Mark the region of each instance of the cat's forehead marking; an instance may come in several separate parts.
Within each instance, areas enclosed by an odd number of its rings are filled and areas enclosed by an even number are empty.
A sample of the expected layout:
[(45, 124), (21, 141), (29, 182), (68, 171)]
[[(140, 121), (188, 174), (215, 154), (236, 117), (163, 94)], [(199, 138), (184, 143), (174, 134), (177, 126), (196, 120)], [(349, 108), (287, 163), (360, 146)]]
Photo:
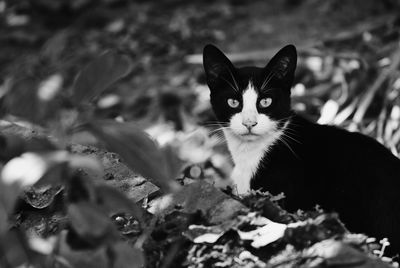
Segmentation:
[(247, 87), (244, 91), (243, 94), (243, 111), (248, 111), (257, 110), (256, 108), (256, 104), (258, 96), (258, 94), (255, 89), (253, 84), (250, 80)]

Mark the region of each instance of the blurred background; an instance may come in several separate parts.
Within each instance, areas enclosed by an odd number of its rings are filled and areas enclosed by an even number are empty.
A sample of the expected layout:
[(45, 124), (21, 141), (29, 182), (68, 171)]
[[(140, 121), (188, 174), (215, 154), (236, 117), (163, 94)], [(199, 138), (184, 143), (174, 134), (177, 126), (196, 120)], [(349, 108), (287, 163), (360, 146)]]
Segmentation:
[[(299, 52), (299, 62), (295, 84), (292, 91), (294, 109), (314, 121), (342, 126), (350, 130), (357, 130), (376, 138), (397, 154), (400, 138), (399, 67), (400, 1), (392, 0), (330, 0), (322, 1), (314, 0), (194, 1), (172, 0), (147, 1), (141, 0), (12, 0), (0, 2), (0, 92), (2, 117), (14, 121), (37, 116), (23, 107), (40, 107), (35, 94), (46, 86), (48, 94), (59, 94), (61, 99), (70, 96), (74, 78), (84, 66), (109, 49), (128, 55), (132, 63), (132, 70), (128, 76), (109, 88), (99, 97), (94, 100), (96, 117), (114, 118), (120, 121), (134, 122), (148, 132), (162, 145), (170, 144), (175, 150), (183, 162), (200, 165), (200, 171), (191, 171), (196, 176), (213, 166), (213, 175), (225, 177), (231, 167), (222, 138), (211, 124), (213, 120), (201, 59), (202, 48), (209, 42), (223, 49), (236, 65), (265, 65), (278, 49), (289, 43), (295, 44)], [(74, 143), (82, 143), (88, 137), (75, 137)], [(46, 117), (35, 122), (41, 125), (46, 124)], [(68, 108), (68, 101), (61, 104)]]

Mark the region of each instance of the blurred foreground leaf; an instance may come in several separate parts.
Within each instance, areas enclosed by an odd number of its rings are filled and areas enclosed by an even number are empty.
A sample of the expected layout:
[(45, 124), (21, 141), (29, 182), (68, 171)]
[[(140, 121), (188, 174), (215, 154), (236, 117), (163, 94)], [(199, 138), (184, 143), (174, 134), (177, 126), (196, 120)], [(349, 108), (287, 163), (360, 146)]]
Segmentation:
[[(45, 180), (40, 184), (57, 184), (62, 180), (62, 176), (65, 172), (64, 164), (69, 160), (69, 154), (65, 151), (54, 151), (49, 153), (34, 153), (28, 152), (7, 162), (1, 172), (1, 179), (4, 184), (10, 185), (16, 183), (23, 187), (30, 186), (35, 184), (41, 179)], [(50, 176), (44, 177), (47, 173)]]
[(113, 226), (111, 221), (107, 215), (97, 206), (88, 202), (77, 202), (69, 205), (68, 209), (68, 213), (70, 220), (71, 225), (75, 232), (82, 238), (87, 242), (93, 245), (101, 244), (98, 242), (108, 240), (106, 239), (111, 238), (114, 233), (112, 232)]
[(116, 255), (115, 261), (113, 267), (118, 268), (137, 268), (144, 267), (145, 262), (144, 259), (143, 253), (138, 249), (137, 248), (133, 248), (126, 243), (123, 242), (119, 242), (113, 246), (114, 252)]
[(129, 73), (131, 69), (130, 59), (126, 56), (121, 55), (111, 52), (107, 52), (87, 65), (78, 75), (74, 84), (74, 89), (73, 100), (77, 103), (81, 103), (89, 101), (93, 98), (98, 95), (106, 89), (112, 84)]
[(133, 124), (121, 123), (104, 119), (103, 121), (96, 121), (88, 124), (87, 127), (94, 135), (104, 142), (105, 145), (109, 150), (119, 154), (124, 160), (128, 166), (146, 178), (151, 180), (162, 189), (166, 191), (171, 191), (178, 188), (178, 185), (173, 179), (174, 174), (170, 174), (170, 169), (164, 153), (160, 150), (154, 141), (144, 132)]
[(115, 214), (121, 212), (127, 212), (136, 218), (139, 222), (143, 223), (143, 211), (140, 206), (137, 205), (123, 194), (116, 189), (106, 185), (98, 185), (96, 188), (96, 192), (97, 198), (104, 209), (109, 213)]
[(30, 258), (25, 239), (23, 235), (17, 230), (13, 230), (4, 234), (0, 234), (0, 251), (3, 255), (0, 255), (0, 265), (4, 261), (9, 265), (6, 267), (22, 267), (21, 265), (27, 263)]

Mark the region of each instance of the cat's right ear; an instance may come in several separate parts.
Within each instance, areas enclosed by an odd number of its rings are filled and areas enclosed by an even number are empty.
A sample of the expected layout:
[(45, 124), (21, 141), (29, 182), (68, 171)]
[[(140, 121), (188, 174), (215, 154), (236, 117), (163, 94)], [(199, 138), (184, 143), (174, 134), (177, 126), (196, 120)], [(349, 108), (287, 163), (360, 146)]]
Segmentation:
[[(234, 80), (233, 76), (235, 72), (235, 68), (229, 59), (225, 56), (223, 52), (213, 45), (209, 44), (204, 47), (203, 54), (203, 66), (205, 71), (207, 83), (211, 89), (216, 88), (220, 82), (230, 80)], [(233, 83), (235, 81), (229, 81)]]

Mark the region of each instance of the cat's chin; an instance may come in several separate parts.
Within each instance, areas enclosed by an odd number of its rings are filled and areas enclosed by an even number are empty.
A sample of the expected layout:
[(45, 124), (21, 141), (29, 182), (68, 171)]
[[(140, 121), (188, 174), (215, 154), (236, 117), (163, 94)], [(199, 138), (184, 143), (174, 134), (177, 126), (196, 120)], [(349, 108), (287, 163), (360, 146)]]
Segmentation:
[(255, 141), (261, 138), (261, 136), (256, 134), (251, 133), (247, 133), (245, 134), (241, 134), (237, 135), (241, 140), (246, 141)]
[(248, 133), (250, 132), (244, 133), (239, 133), (234, 131), (224, 130), (226, 137), (227, 135), (228, 140), (231, 139), (235, 139), (239, 141), (246, 142), (250, 142), (257, 141), (263, 139), (264, 136), (265, 138), (265, 135), (253, 133)]

